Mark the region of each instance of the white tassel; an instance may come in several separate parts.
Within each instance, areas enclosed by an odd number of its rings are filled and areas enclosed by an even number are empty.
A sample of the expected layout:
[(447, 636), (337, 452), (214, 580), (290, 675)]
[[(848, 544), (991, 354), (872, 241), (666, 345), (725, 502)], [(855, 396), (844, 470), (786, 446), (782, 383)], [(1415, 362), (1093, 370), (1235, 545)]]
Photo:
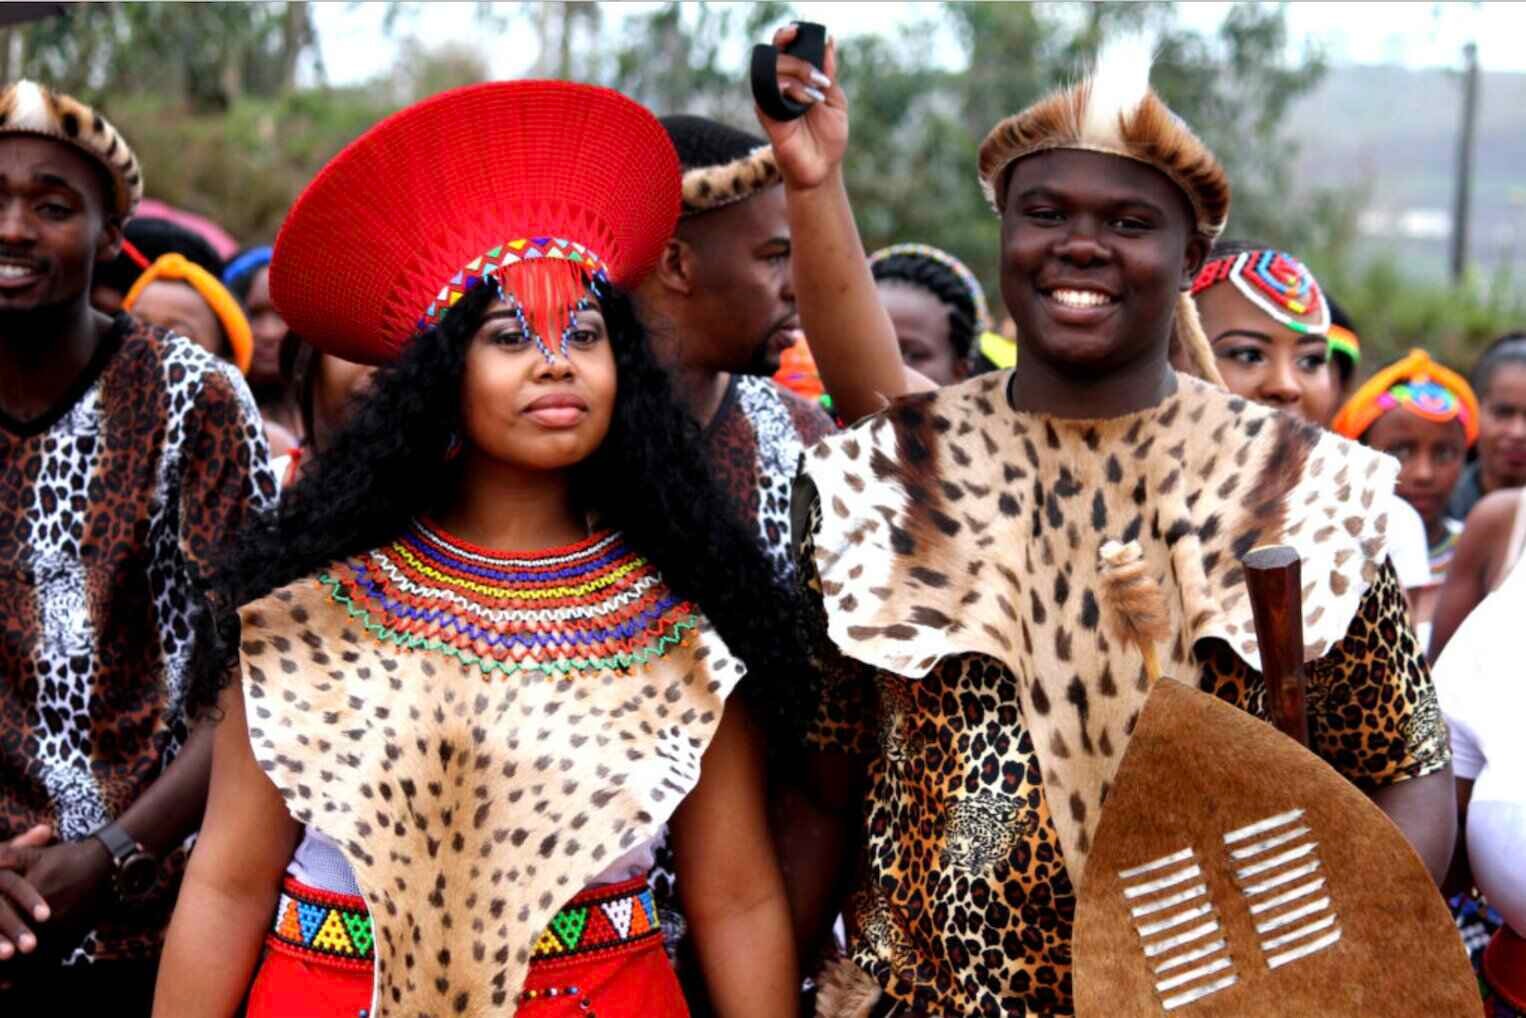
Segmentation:
[(1149, 77), (1154, 55), (1154, 43), (1144, 35), (1127, 35), (1106, 43), (1099, 53), (1090, 81), (1081, 137), (1084, 142), (1104, 149), (1123, 150), (1125, 146), (1121, 125), (1134, 117), (1149, 92)]

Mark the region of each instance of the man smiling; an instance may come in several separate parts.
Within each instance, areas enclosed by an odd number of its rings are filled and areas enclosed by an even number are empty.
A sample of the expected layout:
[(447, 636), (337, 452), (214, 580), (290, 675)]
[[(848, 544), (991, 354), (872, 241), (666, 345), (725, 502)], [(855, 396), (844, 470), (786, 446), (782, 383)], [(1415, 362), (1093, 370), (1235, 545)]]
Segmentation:
[(253, 402), (237, 375), (187, 340), (147, 329), (125, 314), (107, 318), (88, 303), (94, 267), (120, 250), (123, 224), (143, 192), (138, 164), (126, 142), (102, 116), (74, 100), (23, 80), (0, 92), (0, 473), (7, 491), (0, 516), (0, 974), (0, 1013), (147, 1014), (159, 944), (184, 861), (180, 845), (199, 822), (207, 788), (210, 739), (190, 732), (183, 708), (187, 670), (205, 614), (202, 592), (210, 557), (236, 535), (248, 514), (273, 503), (274, 487)]
[[(1292, 543), (1303, 558), (1312, 748), (1387, 810), (1438, 872), (1452, 845), (1449, 755), (1433, 689), (1385, 549), (1383, 513), (1365, 511), (1393, 487), (1392, 462), (1169, 366), (1174, 344), (1206, 378), (1217, 374), (1186, 290), (1228, 215), (1229, 183), (1212, 154), (1148, 87), (1148, 56), (1115, 53), (1098, 60), (1103, 74), (1052, 95), (995, 126), (980, 149), (979, 176), (1001, 220), (1001, 292), (1023, 344), (1015, 369), (897, 400), (887, 411), (817, 445), (806, 457), (795, 505), (801, 569), (821, 607), (829, 681), (808, 740), (867, 788), (857, 794), (829, 771), (820, 782), (862, 826), (861, 877), (846, 909), (850, 952), (881, 1015), (1072, 1014), (1071, 941), (1077, 894), (1108, 794), (1152, 683), (1140, 650), (1111, 636), (1099, 552), (1108, 540), (1140, 541), (1147, 573), (1163, 582), (1172, 640), (1160, 649), (1162, 670), (1265, 719), (1265, 686), (1239, 559), (1258, 544)], [(788, 125), (765, 121), (787, 187), (801, 316), (834, 399), (855, 386), (854, 406), (916, 387), (894, 360), (895, 340), (865, 267), (841, 177), (847, 134), (846, 96), (795, 59), (779, 58), (781, 85), (810, 112)], [(876, 350), (856, 376), (842, 370), (847, 349)], [(852, 1014), (833, 993), (818, 1014)]]

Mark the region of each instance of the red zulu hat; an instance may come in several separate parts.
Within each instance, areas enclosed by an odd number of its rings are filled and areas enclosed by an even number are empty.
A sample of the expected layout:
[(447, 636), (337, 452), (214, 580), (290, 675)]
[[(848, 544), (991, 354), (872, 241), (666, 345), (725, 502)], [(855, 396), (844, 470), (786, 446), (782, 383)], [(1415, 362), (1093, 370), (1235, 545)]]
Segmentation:
[[(271, 299), (294, 332), (326, 352), (364, 364), (389, 361), (420, 327), (435, 324), (466, 290), (490, 275), (506, 281), (529, 263), (549, 258), (580, 272), (565, 277), (589, 279), (602, 275), (621, 288), (633, 287), (654, 264), (675, 226), (681, 205), (679, 162), (664, 129), (647, 109), (610, 89), (563, 82), (519, 81), (481, 84), (448, 91), (392, 115), (348, 146), (323, 169), (298, 199), (278, 236), (270, 268)], [(539, 292), (565, 294), (565, 286)]]

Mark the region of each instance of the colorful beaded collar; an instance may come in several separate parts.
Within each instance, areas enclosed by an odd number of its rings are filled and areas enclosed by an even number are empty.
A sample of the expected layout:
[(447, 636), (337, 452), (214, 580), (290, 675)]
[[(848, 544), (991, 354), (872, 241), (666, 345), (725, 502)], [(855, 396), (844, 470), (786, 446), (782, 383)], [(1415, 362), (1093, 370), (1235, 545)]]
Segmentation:
[(418, 521), (396, 540), (319, 576), (334, 600), (375, 637), (404, 649), (442, 653), (480, 671), (485, 680), (496, 674), (508, 677), (524, 672), (556, 677), (631, 671), (653, 663), (686, 642), (698, 624), (696, 607), (672, 594), (650, 563), (631, 550), (617, 532), (603, 532), (575, 545), (533, 553), (502, 553), (479, 548), (445, 536), (439, 529)]

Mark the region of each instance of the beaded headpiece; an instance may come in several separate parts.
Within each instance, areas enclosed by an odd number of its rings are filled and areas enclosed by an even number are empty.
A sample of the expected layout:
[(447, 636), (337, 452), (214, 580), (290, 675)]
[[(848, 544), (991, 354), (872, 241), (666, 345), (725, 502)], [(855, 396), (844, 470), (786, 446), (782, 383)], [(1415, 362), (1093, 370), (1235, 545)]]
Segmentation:
[(1400, 409), (1426, 420), (1441, 423), (1457, 420), (1463, 425), (1467, 445), (1471, 447), (1477, 438), (1479, 427), (1479, 406), (1471, 386), (1461, 375), (1434, 361), (1425, 351), (1416, 349), (1399, 361), (1379, 371), (1359, 388), (1337, 414), (1331, 426), (1335, 432), (1351, 439), (1360, 439), (1376, 420), (1391, 410)]
[(1360, 342), (1358, 337), (1352, 330), (1337, 324), (1332, 324), (1327, 333), (1329, 344), (1329, 349), (1332, 355), (1344, 355), (1354, 365), (1360, 362)]
[(954, 255), (933, 246), (919, 243), (901, 243), (888, 246), (873, 253), (868, 260), (870, 268), (891, 258), (899, 256), (923, 258), (943, 266), (952, 272), (960, 281), (968, 292), (975, 311), (976, 334), (991, 330), (992, 324), (988, 305), (981, 285), (971, 270)]
[(1299, 334), (1327, 336), (1331, 327), (1331, 317), (1328, 303), (1313, 274), (1297, 259), (1288, 253), (1272, 250), (1252, 250), (1210, 260), (1200, 270), (1190, 290), (1194, 296), (1227, 280), (1248, 300), (1279, 323)]
[(676, 224), (681, 202), (678, 160), (662, 126), (646, 109), (612, 90), (566, 82), (516, 81), (474, 85), (440, 94), (384, 119), (330, 162), (298, 199), (277, 240), (270, 273), (271, 297), (291, 329), (327, 353), (366, 364), (388, 361), (417, 330), (437, 325), (462, 296), (484, 282), (502, 291), (543, 353), (550, 356), (549, 337), (566, 336), (575, 311), (603, 284), (631, 288), (653, 266)]
[(113, 193), (109, 198), (113, 214), (124, 218), (132, 215), (143, 196), (143, 181), (138, 159), (117, 129), (96, 111), (75, 99), (27, 80), (19, 80), (4, 87), (0, 94), (0, 135), (24, 134), (41, 136), (66, 144), (82, 152), (105, 169), (113, 184)]

